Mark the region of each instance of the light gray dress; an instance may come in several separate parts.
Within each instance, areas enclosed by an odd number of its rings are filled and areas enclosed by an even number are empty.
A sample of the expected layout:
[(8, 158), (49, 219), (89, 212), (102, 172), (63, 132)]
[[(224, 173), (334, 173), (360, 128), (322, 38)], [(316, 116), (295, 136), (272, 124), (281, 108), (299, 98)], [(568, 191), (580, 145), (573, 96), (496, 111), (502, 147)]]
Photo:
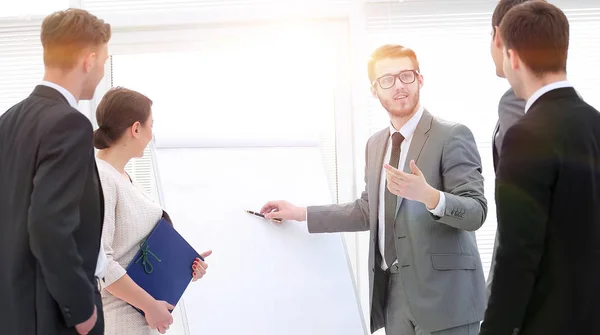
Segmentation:
[(151, 335), (159, 334), (158, 331), (150, 329), (144, 317), (124, 301), (113, 296), (104, 288), (110, 285), (126, 274), (125, 269), (134, 257), (142, 240), (147, 237), (162, 215), (162, 208), (149, 198), (142, 189), (129, 180), (108, 163), (100, 159), (96, 159), (104, 194), (105, 206), (105, 213), (102, 237), (104, 248), (108, 259), (102, 293), (102, 298), (105, 321), (105, 335)]

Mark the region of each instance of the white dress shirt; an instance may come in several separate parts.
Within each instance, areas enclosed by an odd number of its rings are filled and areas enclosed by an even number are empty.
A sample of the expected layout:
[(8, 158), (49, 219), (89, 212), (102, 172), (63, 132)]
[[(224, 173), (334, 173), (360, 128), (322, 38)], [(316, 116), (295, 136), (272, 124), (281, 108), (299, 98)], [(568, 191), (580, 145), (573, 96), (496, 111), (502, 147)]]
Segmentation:
[[(412, 116), (400, 130), (397, 130), (390, 124), (390, 136), (384, 158), (384, 163), (389, 163), (391, 155), (391, 148), (392, 142), (391, 137), (393, 133), (398, 132), (404, 137), (401, 147), (398, 169), (402, 171), (406, 162), (406, 158), (414, 133), (423, 114), (424, 108), (420, 107), (418, 111)], [(379, 193), (378, 216), (379, 223), (378, 228), (379, 250), (382, 256), (382, 269), (385, 270), (389, 267), (386, 263), (384, 255), (385, 243), (385, 202), (386, 180), (386, 171), (382, 166), (382, 171), (380, 181)], [(445, 203), (446, 201), (444, 193), (437, 191), (440, 193), (440, 197), (437, 207), (428, 211), (437, 216), (443, 216), (445, 209)], [(398, 262), (395, 260), (394, 264)]]
[[(55, 89), (61, 93), (65, 97), (68, 102), (73, 108), (78, 109), (77, 101), (74, 97), (69, 91), (57, 84), (50, 82), (46, 81), (42, 81), (41, 85), (47, 86)], [(106, 265), (107, 261), (106, 257), (102, 243), (101, 242), (95, 273), (96, 278), (103, 278)]]
[(537, 101), (541, 96), (550, 91), (561, 88), (574, 87), (566, 80), (562, 81), (551, 83), (542, 87), (535, 92), (527, 101), (525, 108), (525, 112), (526, 114), (536, 100)]

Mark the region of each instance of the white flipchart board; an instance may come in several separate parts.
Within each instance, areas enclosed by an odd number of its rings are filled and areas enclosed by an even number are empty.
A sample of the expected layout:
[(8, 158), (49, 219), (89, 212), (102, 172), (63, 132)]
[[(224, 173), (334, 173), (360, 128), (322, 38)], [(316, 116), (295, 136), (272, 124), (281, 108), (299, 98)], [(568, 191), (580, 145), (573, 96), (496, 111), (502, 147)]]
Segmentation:
[(295, 147), (260, 147), (260, 143), (227, 143), (226, 147), (214, 148), (215, 144), (198, 141), (184, 145), (159, 141), (152, 145), (154, 168), (161, 202), (172, 218), (176, 229), (200, 252), (211, 248), (214, 252), (207, 260), (209, 266), (207, 275), (198, 282), (190, 284), (175, 312), (182, 314), (183, 332), (189, 335), (213, 334), (307, 335), (362, 335), (367, 334), (343, 238), (340, 234), (309, 234), (305, 223), (291, 222), (279, 225), (246, 213), (245, 209), (258, 211), (266, 200), (285, 199), (300, 205), (332, 203), (320, 150), (316, 143), (294, 143)]

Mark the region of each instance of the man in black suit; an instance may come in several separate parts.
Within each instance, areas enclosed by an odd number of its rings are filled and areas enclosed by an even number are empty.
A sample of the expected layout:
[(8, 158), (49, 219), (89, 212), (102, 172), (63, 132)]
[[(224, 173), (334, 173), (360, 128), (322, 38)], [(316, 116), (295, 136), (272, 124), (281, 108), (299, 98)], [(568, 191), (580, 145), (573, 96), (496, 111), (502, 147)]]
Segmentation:
[(44, 51), (45, 76), (43, 82), (34, 89), (30, 96), (10, 109), (0, 117), (0, 300), (0, 333), (14, 335), (51, 334), (104, 334), (104, 326), (98, 280), (103, 277), (104, 255), (100, 244), (104, 209), (102, 193), (95, 163), (93, 145), (93, 131), (90, 121), (76, 109), (78, 100), (92, 99), (96, 87), (104, 74), (104, 66), (108, 56), (107, 45), (111, 33), (110, 26), (87, 12), (79, 9), (71, 9), (46, 16), (41, 28), (41, 40)]
[(569, 24), (564, 12), (545, 1), (530, 1), (510, 9), (502, 21), (499, 34), (504, 46), (504, 73), (518, 96), (526, 100), (525, 115), (507, 131), (501, 150), (496, 185), (496, 197), (499, 228), (499, 245), (496, 256), (496, 264), (489, 301), (480, 335), (530, 334), (559, 335), (579, 335), (600, 334), (600, 113), (582, 100), (566, 79), (566, 68), (569, 39)]

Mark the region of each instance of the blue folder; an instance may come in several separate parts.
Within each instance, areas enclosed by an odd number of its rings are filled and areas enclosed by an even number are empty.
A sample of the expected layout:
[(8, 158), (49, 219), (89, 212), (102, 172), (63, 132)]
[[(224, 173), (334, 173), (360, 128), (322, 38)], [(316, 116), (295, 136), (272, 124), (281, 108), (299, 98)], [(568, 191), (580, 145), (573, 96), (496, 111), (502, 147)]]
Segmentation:
[[(141, 244), (140, 249), (126, 269), (127, 273), (132, 279), (136, 283), (148, 293), (157, 300), (164, 300), (175, 307), (193, 278), (192, 265), (196, 258), (203, 258), (194, 249), (173, 227), (168, 221), (162, 218), (148, 236)], [(142, 311), (134, 307), (139, 312), (144, 315)]]

